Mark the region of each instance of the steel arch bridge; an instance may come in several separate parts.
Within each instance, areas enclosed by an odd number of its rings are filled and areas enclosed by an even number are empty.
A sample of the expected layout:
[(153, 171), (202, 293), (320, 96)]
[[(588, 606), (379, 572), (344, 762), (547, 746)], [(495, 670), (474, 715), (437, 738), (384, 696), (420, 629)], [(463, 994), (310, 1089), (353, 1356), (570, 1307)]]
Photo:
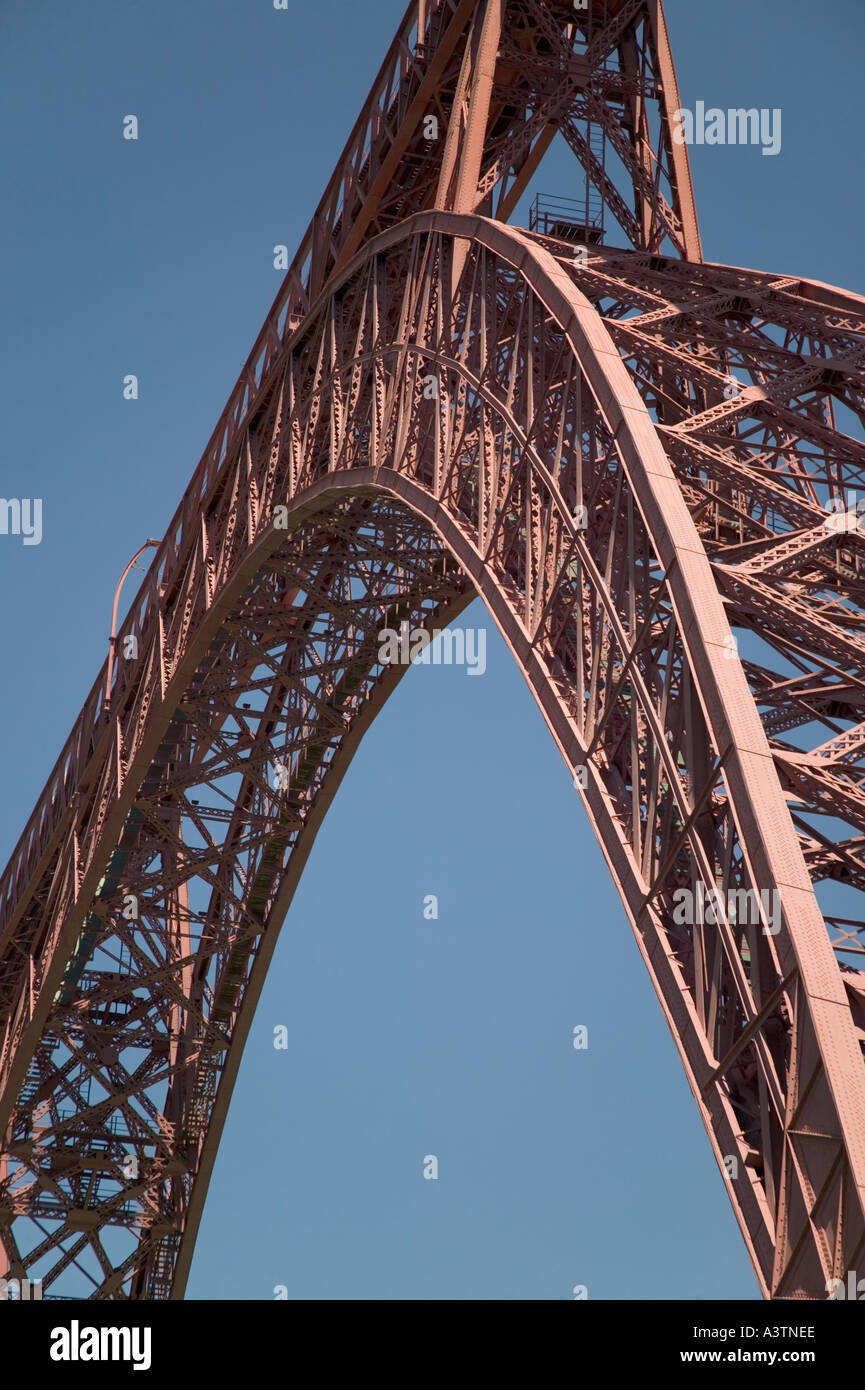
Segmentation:
[[(386, 625), (443, 626), (480, 594), (513, 654), (576, 781), (671, 1031), (765, 1296), (817, 1298), (865, 1257), (865, 912), (865, 577), (852, 493), (865, 486), (865, 300), (816, 282), (703, 262), (685, 149), (671, 137), (679, 101), (661, 0), (417, 0), (408, 11), (259, 338), (117, 638), (117, 659), (102, 669), (0, 881), (0, 1237), (8, 1278), (41, 1275), (47, 1295), (108, 1299), (182, 1298), (213, 1163), (246, 1036), (278, 934), (315, 836), (358, 743), (406, 669), (380, 661), (379, 633)], [(579, 217), (538, 216), (529, 232), (506, 225), (557, 132), (571, 145), (586, 184)]]

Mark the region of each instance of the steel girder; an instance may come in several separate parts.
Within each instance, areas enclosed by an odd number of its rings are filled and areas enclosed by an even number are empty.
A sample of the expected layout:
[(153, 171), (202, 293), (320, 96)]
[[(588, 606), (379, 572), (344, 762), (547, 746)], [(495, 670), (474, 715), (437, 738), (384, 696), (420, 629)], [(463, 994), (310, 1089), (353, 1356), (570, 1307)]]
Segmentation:
[[(865, 1242), (865, 1097), (861, 914), (851, 896), (865, 884), (860, 754), (865, 751), (859, 533), (832, 516), (862, 481), (863, 447), (838, 419), (862, 420), (863, 301), (814, 283), (701, 263), (685, 156), (670, 143), (666, 117), (675, 83), (659, 4), (613, 3), (581, 34), (567, 5), (422, 3), (410, 11), (305, 242), (118, 640), (119, 660), (108, 701), (100, 675), (0, 885), (0, 1232), (12, 1274), (41, 1273), (49, 1294), (88, 1287), (92, 1297), (180, 1297), (244, 1040), (278, 932), (314, 837), (355, 748), (404, 669), (379, 664), (377, 634), (392, 618), (439, 626), (480, 593), (525, 675), (585, 802), (682, 1060), (765, 1294), (821, 1298), (827, 1279), (855, 1268)], [(507, 229), (477, 210), (507, 214), (554, 125), (565, 133), (638, 251), (597, 248), (576, 262), (567, 244)], [(595, 165), (580, 120), (602, 123), (633, 184), (630, 208)], [(418, 122), (432, 94), (461, 133), (439, 157), (418, 147)], [(685, 890), (715, 909), (682, 922), (675, 903)], [(726, 904), (749, 892), (762, 914), (743, 923)], [(779, 921), (765, 905), (778, 892)]]

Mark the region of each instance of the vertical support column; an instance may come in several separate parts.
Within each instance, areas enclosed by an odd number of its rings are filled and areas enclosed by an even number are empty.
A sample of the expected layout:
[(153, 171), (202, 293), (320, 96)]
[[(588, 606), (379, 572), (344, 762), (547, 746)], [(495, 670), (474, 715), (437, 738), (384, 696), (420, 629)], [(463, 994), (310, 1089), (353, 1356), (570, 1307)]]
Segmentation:
[(480, 9), (476, 10), (464, 55), (445, 146), (436, 199), (436, 207), (460, 213), (473, 213), (478, 203), (478, 184), (488, 122), (494, 71), (500, 43), (504, 0), (486, 0), (481, 20)]
[[(475, 12), (463, 58), (446, 140), (435, 203), (439, 209), (468, 214), (475, 211), (479, 202), (478, 185), (489, 118), (493, 80), (501, 37), (504, 0), (487, 0)], [(456, 288), (466, 259), (468, 243), (461, 238), (455, 242), (451, 275), (452, 292)]]
[[(692, 185), (687, 147), (674, 141), (670, 130), (671, 151), (678, 205), (677, 210), (681, 219), (686, 260), (702, 262), (702, 249)], [(649, 23), (656, 54), (657, 68), (663, 92), (662, 106), (668, 125), (673, 114), (680, 106), (678, 86), (663, 8), (661, 0), (648, 0)]]

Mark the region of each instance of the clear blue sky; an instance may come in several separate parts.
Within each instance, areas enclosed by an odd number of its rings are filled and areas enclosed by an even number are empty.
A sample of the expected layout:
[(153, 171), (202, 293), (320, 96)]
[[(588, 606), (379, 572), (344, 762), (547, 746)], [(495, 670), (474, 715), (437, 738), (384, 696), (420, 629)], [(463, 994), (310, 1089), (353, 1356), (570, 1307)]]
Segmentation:
[[(566, 1299), (583, 1283), (592, 1299), (756, 1297), (757, 1285), (677, 1056), (580, 802), (529, 694), (490, 622), (487, 674), (434, 666), (412, 670), (361, 748), (320, 835), (283, 933), (248, 1044), (209, 1195), (188, 1296), (269, 1299), (279, 1283), (294, 1297)], [(3, 134), (2, 299), (2, 496), (43, 498), (44, 538), (37, 547), (0, 535), (0, 718), (4, 787), (0, 816), (0, 857), (5, 863), (105, 654), (114, 584), (130, 556), (148, 535), (162, 535), (279, 285), (271, 248), (298, 243), (403, 11), (402, 0), (318, 0), (278, 13), (264, 0), (87, 0), (5, 0), (0, 15), (0, 122)], [(751, 147), (702, 147), (691, 156), (706, 258), (814, 277), (862, 292), (861, 69), (865, 16), (860, 0), (668, 1), (667, 12), (684, 105), (781, 107), (784, 144), (774, 159)], [(551, 156), (531, 190), (573, 196), (578, 176), (570, 157)], [(140, 117), (138, 143), (120, 138), (126, 113)], [(122, 400), (124, 374), (140, 376), (140, 400)], [(572, 1049), (574, 1025), (589, 1026), (589, 1051)], [(423, 896), (439, 896), (439, 921), (423, 920)], [(439, 1181), (423, 1180), (424, 1155), (438, 1155)], [(288, 1026), (289, 1050), (272, 1048), (275, 1025)], [(477, 604), (463, 623), (486, 622)]]

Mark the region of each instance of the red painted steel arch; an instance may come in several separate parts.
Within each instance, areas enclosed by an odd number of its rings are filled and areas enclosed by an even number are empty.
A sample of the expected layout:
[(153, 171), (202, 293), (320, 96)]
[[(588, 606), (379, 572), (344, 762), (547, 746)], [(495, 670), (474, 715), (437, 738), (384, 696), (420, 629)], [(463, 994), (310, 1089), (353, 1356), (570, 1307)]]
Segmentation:
[[(372, 240), (326, 287), (250, 399), (237, 450), (197, 481), (120, 635), (137, 635), (141, 658), (120, 665), (108, 709), (89, 701), (59, 772), (78, 792), (41, 813), (29, 886), (19, 882), (0, 939), (27, 942), (36, 976), (10, 981), (16, 1003), (5, 1034), (3, 1123), (21, 1171), (4, 1229), (32, 1211), (46, 1219), (44, 1189), (27, 1179), (47, 1154), (62, 1158), (71, 1121), (57, 1112), (52, 1079), (76, 1093), (76, 1125), (105, 1140), (105, 1115), (124, 1112), (123, 1044), (144, 1019), (152, 1074), (167, 1093), (149, 1133), (116, 1140), (140, 1154), (141, 1179), (87, 1207), (73, 1178), (93, 1167), (52, 1168), (57, 1252), (123, 1221), (138, 1243), (93, 1296), (114, 1297), (126, 1280), (135, 1296), (182, 1296), (215, 1153), (247, 1031), (280, 925), (320, 823), (360, 738), (403, 672), (376, 662), (374, 614), (388, 611), (448, 619), (479, 592), (518, 662), (569, 768), (587, 768), (584, 801), (670, 1026), (719, 1164), (739, 1163), (730, 1195), (764, 1293), (818, 1297), (827, 1277), (851, 1264), (864, 1239), (865, 1080), (856, 1025), (754, 696), (734, 647), (717, 578), (672, 462), (676, 450), (645, 405), (610, 330), (551, 245), (482, 217), (422, 212)], [(781, 892), (783, 923), (774, 935), (764, 917), (743, 935), (730, 920), (676, 924), (672, 894), (682, 886), (714, 888), (723, 870), (725, 887)], [(236, 882), (216, 867), (214, 844), (192, 845), (190, 787), (215, 784), (229, 770), (242, 778), (220, 858), (246, 867)], [(79, 1050), (106, 1092), (95, 1104), (80, 1096), (75, 1060), (57, 1064), (44, 1049), (75, 1021)], [(312, 692), (303, 662), (317, 613), (330, 614), (328, 673)], [(125, 890), (139, 890), (152, 954), (142, 956), (119, 911)], [(87, 953), (113, 939), (130, 948), (126, 972), (87, 972)], [(292, 783), (280, 800), (262, 776), (274, 753), (284, 736)], [(209, 893), (197, 941), (190, 932), (190, 868)], [(266, 696), (256, 729), (243, 732), (240, 695)], [(333, 597), (341, 576), (371, 573), (360, 611), (348, 587)], [(136, 1023), (118, 1022), (117, 1000), (141, 1000)], [(46, 1119), (41, 1153), (16, 1134)], [(255, 685), (261, 650), (271, 651), (269, 686)], [(154, 980), (167, 989), (168, 1006), (142, 1003)], [(10, 1269), (31, 1267), (13, 1245)], [(286, 692), (298, 720), (279, 715)], [(653, 265), (634, 260), (635, 281)]]

